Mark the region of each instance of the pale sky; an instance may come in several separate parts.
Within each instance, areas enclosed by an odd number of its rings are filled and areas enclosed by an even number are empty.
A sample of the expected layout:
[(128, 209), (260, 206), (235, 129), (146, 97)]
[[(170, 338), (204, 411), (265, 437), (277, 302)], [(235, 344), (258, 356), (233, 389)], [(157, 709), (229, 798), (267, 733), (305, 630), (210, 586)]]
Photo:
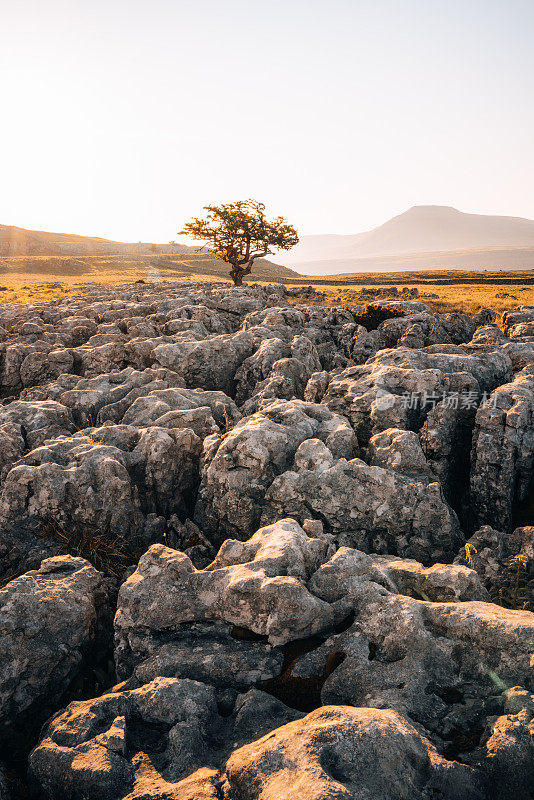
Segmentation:
[(300, 233), (355, 233), (372, 227), (416, 204), (449, 204), (464, 211), (534, 217), (534, 0), (0, 0), (0, 223), (131, 241), (169, 241), (189, 217), (201, 213), (202, 205), (254, 197), (297, 226)]

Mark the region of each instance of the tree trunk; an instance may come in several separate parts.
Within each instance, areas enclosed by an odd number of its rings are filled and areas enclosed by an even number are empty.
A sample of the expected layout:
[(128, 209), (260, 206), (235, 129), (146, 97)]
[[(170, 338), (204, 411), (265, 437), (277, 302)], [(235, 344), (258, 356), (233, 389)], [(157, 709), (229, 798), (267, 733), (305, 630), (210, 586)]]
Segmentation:
[(233, 281), (235, 286), (243, 286), (243, 276), (246, 272), (240, 267), (235, 264), (229, 274)]

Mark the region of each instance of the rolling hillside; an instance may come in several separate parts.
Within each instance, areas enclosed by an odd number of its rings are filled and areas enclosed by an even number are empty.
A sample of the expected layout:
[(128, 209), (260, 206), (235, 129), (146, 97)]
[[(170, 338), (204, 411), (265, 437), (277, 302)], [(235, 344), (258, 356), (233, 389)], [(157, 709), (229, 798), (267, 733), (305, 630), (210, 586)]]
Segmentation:
[[(27, 275), (60, 278), (64, 276), (78, 276), (88, 281), (103, 274), (121, 274), (125, 279), (147, 277), (160, 274), (162, 278), (202, 275), (221, 278), (228, 278), (229, 266), (194, 247), (182, 245), (143, 243), (124, 243), (93, 237), (86, 237), (70, 234), (44, 232), (0, 225), (0, 275)], [(277, 282), (300, 277), (292, 270), (264, 259), (259, 259), (255, 262), (251, 279)]]
[(189, 252), (195, 249), (182, 245), (178, 246), (139, 242), (135, 243), (118, 242), (96, 237), (89, 237), (70, 234), (30, 230), (12, 226), (0, 225), (0, 256), (30, 256), (41, 255), (45, 256), (82, 255), (135, 254)]

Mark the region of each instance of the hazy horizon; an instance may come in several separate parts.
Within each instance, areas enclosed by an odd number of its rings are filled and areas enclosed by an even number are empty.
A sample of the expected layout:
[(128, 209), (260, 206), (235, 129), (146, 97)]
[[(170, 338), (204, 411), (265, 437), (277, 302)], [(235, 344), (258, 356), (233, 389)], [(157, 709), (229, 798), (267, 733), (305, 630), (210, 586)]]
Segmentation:
[(158, 0), (47, 0), (22, 0), (16, 4), (3, 3), (0, 37), (0, 75), (6, 112), (0, 136), (2, 158), (1, 224), (129, 241), (170, 241), (188, 218), (200, 213), (203, 205), (252, 196), (264, 201), (273, 214), (284, 214), (302, 234), (352, 234), (369, 230), (415, 205), (445, 205), (470, 213), (534, 218), (534, 197), (530, 189), (534, 178), (534, 112), (530, 98), (533, 66), (534, 5), (526, 1), (475, 0), (427, 3), (417, 0), (351, 0), (270, 2)]

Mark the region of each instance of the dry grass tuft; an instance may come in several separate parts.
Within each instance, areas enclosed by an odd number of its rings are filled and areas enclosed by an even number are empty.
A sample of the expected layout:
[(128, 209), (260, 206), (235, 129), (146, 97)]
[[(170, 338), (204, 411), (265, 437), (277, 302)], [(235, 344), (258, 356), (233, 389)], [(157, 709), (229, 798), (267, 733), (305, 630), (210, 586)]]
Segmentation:
[(137, 561), (142, 554), (143, 548), (139, 548), (139, 554), (132, 553), (131, 543), (120, 537), (111, 535), (92, 525), (74, 524), (68, 528), (52, 520), (44, 524), (38, 534), (40, 538), (51, 540), (59, 544), (61, 554), (85, 558), (97, 569), (117, 577), (122, 577), (127, 566)]

